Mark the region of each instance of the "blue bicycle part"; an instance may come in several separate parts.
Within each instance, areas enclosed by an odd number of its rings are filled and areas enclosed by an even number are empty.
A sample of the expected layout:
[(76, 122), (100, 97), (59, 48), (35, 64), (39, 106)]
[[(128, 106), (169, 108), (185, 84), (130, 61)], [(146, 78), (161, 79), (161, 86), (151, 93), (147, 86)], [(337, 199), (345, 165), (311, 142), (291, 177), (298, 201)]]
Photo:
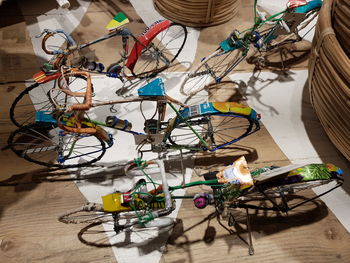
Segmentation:
[(309, 4), (302, 6), (300, 6), (294, 9), (294, 12), (297, 13), (307, 13), (312, 10), (320, 8), (322, 5), (322, 0), (313, 0), (309, 2), (307, 3)]
[(165, 96), (165, 92), (164, 85), (163, 81), (159, 78), (156, 79), (144, 86), (138, 89), (138, 95), (141, 96)]

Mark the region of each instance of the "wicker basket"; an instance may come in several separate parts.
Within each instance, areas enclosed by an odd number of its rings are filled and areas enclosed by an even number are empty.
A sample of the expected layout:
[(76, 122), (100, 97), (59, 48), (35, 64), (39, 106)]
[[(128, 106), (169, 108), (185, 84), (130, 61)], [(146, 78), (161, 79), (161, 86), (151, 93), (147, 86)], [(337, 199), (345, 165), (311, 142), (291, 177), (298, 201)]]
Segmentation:
[(345, 53), (347, 53), (348, 57), (350, 57), (350, 27), (349, 29), (350, 21), (350, 1), (348, 0), (336, 0), (335, 3), (333, 11), (333, 25), (336, 36)]
[[(314, 108), (320, 121), (329, 137), (334, 144), (350, 162), (350, 60), (342, 46), (349, 48), (350, 39), (343, 34), (350, 31), (346, 26), (350, 20), (350, 12), (341, 10), (344, 6), (345, 0), (325, 0), (322, 7), (316, 29), (316, 33), (312, 45), (312, 51), (309, 63), (309, 87), (311, 99)], [(333, 30), (332, 24), (333, 20), (335, 25)], [(346, 3), (347, 7), (349, 7), (349, 3)], [(340, 23), (340, 13), (342, 18)]]
[(157, 11), (165, 17), (173, 21), (183, 24), (187, 26), (197, 27), (201, 27), (212, 26), (224, 23), (231, 19), (236, 13), (238, 9), (239, 4), (239, 0), (154, 0), (154, 5)]

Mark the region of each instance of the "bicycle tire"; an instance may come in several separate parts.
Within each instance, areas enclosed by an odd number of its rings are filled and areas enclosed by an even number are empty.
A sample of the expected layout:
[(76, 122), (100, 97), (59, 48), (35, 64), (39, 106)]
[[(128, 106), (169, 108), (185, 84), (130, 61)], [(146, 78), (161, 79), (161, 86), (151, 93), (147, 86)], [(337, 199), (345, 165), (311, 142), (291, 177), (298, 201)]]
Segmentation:
[[(48, 95), (48, 90), (55, 90), (55, 94), (56, 102), (63, 102), (67, 100), (67, 96), (63, 92), (58, 89), (55, 89), (57, 84), (57, 80), (55, 80), (44, 84), (35, 83), (24, 90), (16, 97), (12, 104), (10, 108), (10, 118), (13, 124), (19, 127), (33, 123), (36, 121), (36, 112), (39, 111), (52, 112), (55, 107), (52, 102)], [(70, 84), (76, 81), (74, 79), (81, 79), (85, 81), (87, 79), (82, 76), (74, 76), (70, 82)], [(52, 87), (48, 86), (53, 83)]]
[(109, 223), (113, 223), (116, 231), (121, 231), (131, 227), (139, 225), (140, 229), (158, 227), (160, 228), (169, 226), (169, 221), (161, 224), (162, 217), (154, 219), (148, 223), (145, 224), (145, 226), (141, 226), (138, 221), (139, 217), (144, 215), (143, 211), (130, 211), (110, 212), (104, 211), (104, 210), (101, 204), (92, 203), (88, 203), (78, 208), (69, 210), (58, 217), (58, 221), (63, 223), (70, 224), (86, 224)]
[(219, 149), (230, 149), (230, 145), (234, 143), (256, 131), (260, 128), (258, 124), (254, 120), (247, 116), (239, 115), (232, 113), (216, 113), (212, 114), (206, 114), (197, 116), (193, 116), (187, 119), (187, 121), (206, 142), (209, 146), (205, 146), (185, 123), (181, 122), (177, 124), (172, 131), (168, 139), (170, 143), (170, 147), (174, 146), (176, 147), (192, 149), (198, 151), (215, 151)]
[[(150, 78), (154, 77), (159, 73), (163, 71), (169, 67), (166, 63), (158, 58), (154, 57), (157, 52), (153, 50), (155, 49), (160, 50), (162, 55), (169, 63), (173, 63), (176, 59), (182, 50), (185, 44), (187, 37), (188, 32), (186, 27), (180, 24), (172, 22), (169, 27), (157, 33), (156, 37), (152, 40), (150, 44), (142, 51), (141, 55), (138, 59), (132, 73), (136, 78)], [(152, 49), (153, 53), (149, 52), (148, 48)], [(169, 51), (172, 50), (173, 52)]]
[(237, 66), (244, 57), (242, 53), (241, 49), (237, 49), (230, 51), (226, 52), (220, 48), (219, 48), (207, 57), (203, 59), (199, 65), (190, 73), (187, 74), (185, 78), (182, 82), (180, 87), (180, 91), (182, 95), (188, 96), (192, 96), (203, 90), (213, 83), (219, 83), (232, 71), (235, 66), (231, 68), (234, 64)]
[[(265, 194), (271, 197), (280, 197), (281, 190), (284, 195), (294, 194), (300, 191), (309, 190), (315, 187), (316, 187), (334, 182), (339, 182), (341, 181), (337, 178), (333, 178), (329, 179), (321, 179), (303, 182), (294, 183), (288, 184), (284, 184), (277, 186), (269, 186), (265, 188), (263, 183), (261, 186), (264, 191)], [(247, 198), (253, 198), (251, 199), (260, 198), (266, 198), (256, 187), (253, 192), (248, 192), (242, 195), (243, 196), (245, 201), (249, 201), (245, 199)]]
[[(22, 122), (19, 117), (16, 117), (15, 109), (18, 109), (18, 106), (19, 102), (24, 100), (24, 96), (29, 94), (29, 92), (35, 88), (36, 88), (40, 85), (37, 83), (35, 83), (33, 84), (22, 91), (15, 99), (12, 104), (10, 108), (10, 119), (15, 126), (20, 127), (24, 124), (27, 123), (33, 123), (35, 118), (35, 113), (28, 115), (28, 110), (23, 110), (24, 114), (26, 114), (22, 117), (26, 118)], [(29, 107), (33, 108), (35, 106), (31, 103), (27, 105), (32, 105)], [(44, 105), (44, 108), (46, 108), (46, 105)]]
[(131, 211), (121, 212), (105, 212), (101, 204), (93, 203), (88, 202), (88, 203), (78, 208), (69, 210), (63, 214), (58, 217), (58, 221), (68, 224), (72, 224), (89, 223), (87, 224), (96, 223), (102, 223), (113, 222), (114, 220), (112, 216), (113, 214), (118, 214), (125, 218), (137, 218), (136, 212)]
[[(65, 168), (76, 168), (90, 165), (101, 159), (105, 153), (106, 149), (105, 143), (100, 139), (94, 136), (85, 134), (77, 134), (64, 132), (54, 124), (42, 124), (37, 123), (23, 126), (11, 133), (8, 139), (8, 145), (17, 156), (34, 163), (48, 167)], [(78, 158), (78, 163), (72, 163), (71, 159)]]

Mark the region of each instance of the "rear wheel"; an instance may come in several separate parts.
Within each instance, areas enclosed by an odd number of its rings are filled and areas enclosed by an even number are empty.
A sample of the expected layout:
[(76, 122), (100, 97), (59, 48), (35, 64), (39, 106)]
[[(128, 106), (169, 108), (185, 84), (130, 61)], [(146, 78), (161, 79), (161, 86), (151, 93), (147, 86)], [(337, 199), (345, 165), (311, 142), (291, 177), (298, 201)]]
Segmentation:
[(168, 68), (170, 64), (174, 62), (183, 48), (187, 38), (187, 30), (185, 26), (176, 23), (172, 23), (169, 27), (158, 33), (149, 45), (143, 49), (141, 54), (133, 70), (133, 74), (138, 78), (148, 78), (153, 77), (160, 72)]
[(32, 124), (30, 125), (22, 126), (11, 134), (8, 140), (9, 147), (20, 157), (37, 164), (49, 167), (68, 168), (87, 166), (101, 159), (106, 150), (105, 143), (97, 137), (87, 134), (77, 134), (64, 132), (64, 131), (54, 125), (44, 124)]
[[(315, 187), (316, 187), (334, 182), (338, 183), (338, 180), (334, 178), (327, 180), (316, 180), (296, 183), (280, 185), (278, 186), (267, 186), (263, 184), (260, 185), (260, 187), (266, 195), (272, 198), (281, 197), (281, 195), (285, 195), (294, 194), (300, 191), (311, 189)], [(254, 191), (250, 192), (246, 192), (243, 196), (245, 201), (249, 201), (249, 199), (266, 198), (266, 196), (256, 188)]]
[(202, 115), (194, 117), (190, 117), (187, 121), (197, 133), (202, 137), (205, 142), (199, 140), (193, 131), (183, 122), (178, 123), (172, 131), (169, 137), (169, 140), (172, 145), (176, 147), (181, 147), (193, 150), (207, 150), (214, 151), (221, 148), (230, 149), (230, 145), (239, 140), (245, 137), (254, 131), (253, 129), (254, 123), (251, 119), (237, 115), (228, 113), (217, 113), (219, 114)]

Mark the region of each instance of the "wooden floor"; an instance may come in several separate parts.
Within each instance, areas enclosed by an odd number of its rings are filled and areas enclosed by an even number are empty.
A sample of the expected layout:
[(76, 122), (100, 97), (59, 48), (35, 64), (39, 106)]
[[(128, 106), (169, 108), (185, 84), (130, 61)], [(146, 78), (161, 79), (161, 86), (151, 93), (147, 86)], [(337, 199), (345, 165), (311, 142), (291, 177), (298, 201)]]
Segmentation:
[[(6, 143), (9, 133), (15, 128), (8, 119), (8, 110), (15, 97), (25, 88), (24, 84), (0, 85), (0, 143), (1, 147), (0, 158), (0, 262), (116, 262), (113, 252), (101, 225), (82, 226), (78, 225), (67, 225), (57, 222), (57, 216), (67, 210), (81, 205), (86, 201), (66, 171), (52, 171), (18, 158), (7, 148)], [(272, 213), (259, 213), (253, 210), (249, 211), (250, 215), (255, 251), (255, 256), (249, 256), (246, 242), (247, 236), (244, 211), (237, 211), (238, 225), (235, 229), (227, 227), (227, 222), (216, 219), (212, 208), (201, 210), (195, 209), (191, 200), (183, 202), (174, 231), (167, 243), (161, 262), (236, 262), (240, 261), (251, 262), (350, 262), (350, 235), (323, 202), (318, 200), (287, 215)], [(24, 19), (14, 0), (0, 8), (2, 18), (0, 36), (1, 45), (0, 58), (0, 82), (29, 79), (39, 70), (40, 64), (35, 55), (26, 28), (28, 19)], [(241, 142), (234, 151), (211, 155), (198, 156), (195, 164), (205, 170), (211, 170), (218, 166), (226, 165), (244, 153), (252, 169), (270, 164), (279, 165), (288, 165), (289, 161), (263, 126), (262, 130)], [(125, 12), (131, 21), (130, 26), (134, 32), (141, 33), (145, 26), (130, 4), (125, 1), (109, 0), (93, 2), (80, 24), (73, 33), (73, 37), (82, 40), (88, 40), (100, 35), (100, 29), (104, 27), (103, 21), (119, 11)], [(224, 38), (233, 29), (233, 25), (239, 25), (239, 29), (247, 28), (252, 22), (252, 1), (243, 1), (239, 15), (224, 25), (203, 29), (199, 39), (199, 46), (196, 56), (197, 61), (215, 49), (218, 42)], [(111, 60), (110, 54), (118, 43), (98, 46), (94, 51), (98, 59), (108, 64)], [(241, 97), (232, 90), (232, 83), (227, 83), (218, 91), (210, 95), (216, 99), (229, 99)], [(293, 68), (305, 68), (307, 64), (307, 54), (301, 54)], [(243, 63), (238, 70), (248, 70), (254, 68), (251, 64)], [(307, 191), (295, 199), (302, 200), (303, 196), (312, 196), (313, 192)], [(144, 253), (155, 248), (151, 246), (143, 247)], [(199, 179), (194, 175), (193, 180)]]

